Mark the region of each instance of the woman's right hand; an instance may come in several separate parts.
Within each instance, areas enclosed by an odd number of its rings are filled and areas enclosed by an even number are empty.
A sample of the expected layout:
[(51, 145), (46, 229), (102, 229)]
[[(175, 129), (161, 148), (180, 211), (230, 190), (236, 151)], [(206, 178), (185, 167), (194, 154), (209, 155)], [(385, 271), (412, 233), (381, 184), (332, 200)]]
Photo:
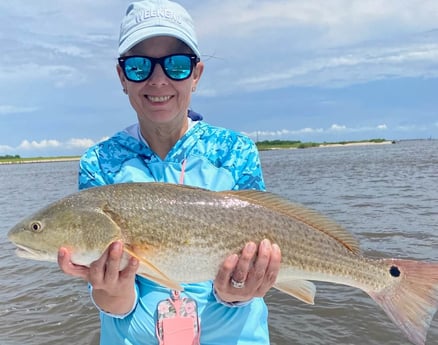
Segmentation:
[(129, 264), (120, 272), (120, 264), (123, 254), (123, 244), (118, 241), (111, 244), (99, 259), (91, 263), (89, 268), (84, 266), (76, 265), (71, 262), (71, 254), (67, 248), (60, 248), (58, 254), (58, 264), (63, 272), (70, 275), (81, 278), (90, 283), (93, 288), (93, 299), (97, 306), (109, 313), (119, 315), (124, 314), (131, 310), (135, 300), (135, 291), (134, 284), (135, 276), (138, 266), (138, 260), (134, 258), (130, 258)]

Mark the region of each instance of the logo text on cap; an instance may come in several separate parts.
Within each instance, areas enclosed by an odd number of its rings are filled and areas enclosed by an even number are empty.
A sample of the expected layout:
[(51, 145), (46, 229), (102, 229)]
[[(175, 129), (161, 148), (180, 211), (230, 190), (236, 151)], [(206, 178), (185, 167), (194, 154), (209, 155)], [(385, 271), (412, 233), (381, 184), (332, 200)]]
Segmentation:
[(162, 8), (157, 10), (152, 10), (148, 9), (142, 10), (136, 14), (136, 22), (139, 23), (150, 18), (163, 18), (181, 25), (182, 22), (181, 17), (174, 12), (168, 9)]

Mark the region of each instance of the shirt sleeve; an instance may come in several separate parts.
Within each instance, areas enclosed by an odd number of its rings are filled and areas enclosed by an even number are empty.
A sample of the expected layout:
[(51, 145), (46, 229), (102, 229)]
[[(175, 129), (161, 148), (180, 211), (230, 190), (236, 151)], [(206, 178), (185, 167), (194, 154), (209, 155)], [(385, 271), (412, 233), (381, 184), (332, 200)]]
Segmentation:
[(90, 149), (81, 157), (79, 165), (79, 171), (78, 178), (79, 190), (108, 184), (105, 180), (100, 165), (98, 158), (95, 151), (92, 149)]
[(232, 149), (231, 161), (230, 167), (234, 170), (234, 174), (236, 182), (233, 189), (238, 190), (252, 189), (265, 191), (265, 185), (262, 172), (260, 159), (258, 150), (254, 142), (245, 136), (239, 136)]
[(139, 293), (137, 284), (135, 284), (135, 300), (132, 307), (131, 308), (127, 313), (121, 314), (113, 314), (106, 311), (99, 307), (94, 300), (92, 293), (93, 289), (92, 285), (88, 283), (88, 287), (91, 300), (94, 305), (98, 310), (99, 312), (104, 314), (113, 318), (122, 319), (131, 314), (135, 309), (138, 303), (138, 299)]

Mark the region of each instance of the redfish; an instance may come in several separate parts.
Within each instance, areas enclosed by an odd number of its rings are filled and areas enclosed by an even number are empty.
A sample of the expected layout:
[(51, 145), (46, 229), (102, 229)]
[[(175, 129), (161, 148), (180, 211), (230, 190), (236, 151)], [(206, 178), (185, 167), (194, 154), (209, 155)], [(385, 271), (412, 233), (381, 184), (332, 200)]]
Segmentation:
[(322, 281), (352, 286), (363, 290), (381, 307), (412, 343), (418, 345), (425, 344), (427, 331), (438, 306), (438, 263), (431, 263), (389, 258), (369, 258), (361, 255), (358, 243), (351, 234), (333, 221), (314, 211), (270, 193), (258, 191), (232, 191), (216, 192), (180, 185), (156, 183), (127, 183), (92, 188), (68, 196), (50, 205), (27, 218), (10, 230), (8, 237), (18, 247), (17, 255), (33, 259), (55, 261), (59, 247), (68, 247), (72, 252), (72, 262), (81, 265), (88, 265), (99, 257), (111, 243), (117, 240), (123, 241), (126, 257), (135, 256), (140, 262), (138, 274), (172, 289), (181, 290), (180, 283), (204, 281), (215, 278), (219, 265), (229, 254), (239, 252), (247, 241), (258, 242), (266, 238), (281, 246), (282, 256), (281, 269), (274, 287), (309, 304), (313, 304), (316, 288), (312, 281)]

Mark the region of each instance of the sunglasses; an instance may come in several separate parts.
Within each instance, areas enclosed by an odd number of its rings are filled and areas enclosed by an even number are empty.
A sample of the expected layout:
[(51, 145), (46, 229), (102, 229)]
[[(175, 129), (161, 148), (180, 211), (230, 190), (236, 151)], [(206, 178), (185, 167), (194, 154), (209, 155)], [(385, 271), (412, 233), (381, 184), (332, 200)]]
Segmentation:
[(171, 79), (177, 81), (181, 81), (190, 77), (194, 67), (200, 60), (195, 54), (173, 54), (158, 58), (154, 58), (145, 56), (133, 56), (119, 57), (118, 62), (123, 71), (124, 74), (127, 79), (132, 82), (142, 82), (148, 79), (152, 74), (157, 63), (161, 66), (166, 76)]

